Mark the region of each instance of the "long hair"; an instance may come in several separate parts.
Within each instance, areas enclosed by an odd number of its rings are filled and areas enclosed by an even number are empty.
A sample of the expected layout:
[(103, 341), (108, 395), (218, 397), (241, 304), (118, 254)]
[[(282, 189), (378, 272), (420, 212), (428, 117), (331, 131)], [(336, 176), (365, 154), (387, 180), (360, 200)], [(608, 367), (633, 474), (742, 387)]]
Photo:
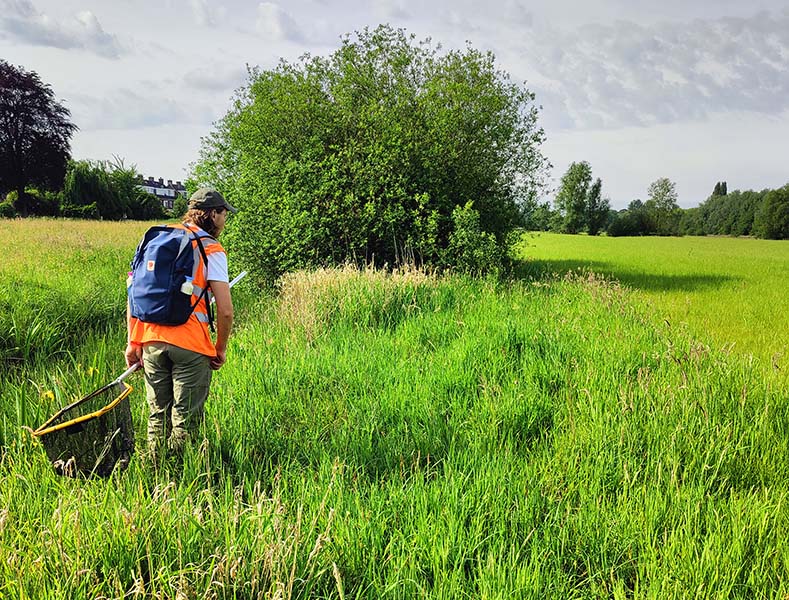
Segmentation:
[(215, 209), (204, 209), (190, 208), (184, 216), (183, 219), (183, 223), (191, 223), (198, 226), (212, 236), (217, 237), (219, 233), (213, 221), (213, 214)]

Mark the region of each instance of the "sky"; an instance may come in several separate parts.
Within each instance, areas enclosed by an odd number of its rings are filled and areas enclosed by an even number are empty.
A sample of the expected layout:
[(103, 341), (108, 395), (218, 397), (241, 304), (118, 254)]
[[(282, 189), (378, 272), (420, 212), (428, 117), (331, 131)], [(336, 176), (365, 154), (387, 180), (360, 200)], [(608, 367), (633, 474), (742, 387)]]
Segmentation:
[(339, 47), (342, 37), (385, 22), (450, 49), (467, 46), (494, 53), (498, 67), (535, 94), (546, 139), (541, 151), (552, 164), (550, 183), (554, 191), (571, 162), (587, 160), (614, 208), (625, 208), (632, 199), (646, 200), (648, 184), (664, 176), (675, 182), (680, 206), (688, 208), (705, 201), (717, 181), (727, 181), (729, 190), (775, 188), (789, 183), (789, 0), (490, 0), (484, 2), (465, 0), (337, 0), (240, 1), (231, 0), (0, 0), (0, 59), (38, 73), (70, 111), (79, 129), (72, 138), (73, 158), (101, 160), (119, 157), (146, 176), (183, 181), (199, 155), (201, 139), (228, 110), (235, 91), (247, 81), (247, 67), (274, 68), (281, 58), (293, 62), (305, 53), (327, 56)]

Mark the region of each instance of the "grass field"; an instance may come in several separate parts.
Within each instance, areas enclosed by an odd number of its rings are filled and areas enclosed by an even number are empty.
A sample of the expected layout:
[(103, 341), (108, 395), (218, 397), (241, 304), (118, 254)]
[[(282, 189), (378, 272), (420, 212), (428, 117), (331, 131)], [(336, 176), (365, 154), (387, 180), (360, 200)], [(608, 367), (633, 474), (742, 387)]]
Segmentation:
[[(233, 291), (241, 312), (226, 366), (217, 373), (208, 406), (204, 442), (189, 450), (182, 465), (168, 463), (156, 470), (135, 457), (129, 469), (103, 481), (58, 478), (22, 426), (34, 427), (74, 396), (91, 390), (123, 370), (123, 275), (143, 224), (112, 230), (107, 247), (92, 240), (111, 231), (103, 224), (85, 224), (84, 240), (53, 254), (51, 244), (29, 245), (24, 262), (5, 261), (0, 272), (7, 287), (27, 290), (30, 299), (4, 290), (3, 301), (23, 319), (28, 302), (38, 305), (40, 329), (50, 325), (69, 341), (24, 353), (6, 341), (0, 391), (0, 598), (743, 598), (785, 598), (789, 592), (789, 405), (786, 391), (769, 370), (757, 368), (747, 356), (702, 343), (684, 329), (651, 313), (640, 294), (588, 273), (504, 283), (401, 273), (332, 270), (293, 274), (283, 280), (278, 297), (261, 296), (246, 288)], [(35, 228), (59, 227), (59, 222), (0, 222), (11, 247), (27, 244)], [(46, 303), (35, 294), (53, 294), (45, 279), (57, 268), (65, 272), (59, 291), (74, 304)], [(145, 399), (138, 388), (131, 398), (139, 440), (144, 439)], [(69, 333), (67, 306), (84, 310), (80, 336)], [(4, 340), (25, 340), (19, 325), (14, 336), (0, 329)], [(83, 278), (106, 287), (99, 296)]]
[(529, 274), (551, 272), (563, 273), (573, 270), (590, 270), (616, 279), (633, 290), (636, 298), (646, 302), (657, 317), (665, 319), (675, 326), (687, 327), (694, 336), (716, 347), (725, 347), (744, 355), (752, 354), (767, 366), (789, 372), (789, 244), (783, 241), (714, 237), (657, 238), (616, 238), (563, 235), (540, 233), (527, 235), (517, 253), (528, 260), (525, 270)]

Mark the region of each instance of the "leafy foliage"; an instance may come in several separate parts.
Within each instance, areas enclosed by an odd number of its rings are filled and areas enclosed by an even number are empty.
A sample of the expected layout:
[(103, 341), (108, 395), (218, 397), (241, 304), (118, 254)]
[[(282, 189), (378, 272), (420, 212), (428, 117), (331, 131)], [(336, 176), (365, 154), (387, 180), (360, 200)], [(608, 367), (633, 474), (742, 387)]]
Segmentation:
[(610, 203), (608, 199), (601, 196), (601, 190), (602, 184), (600, 178), (597, 178), (590, 188), (587, 198), (587, 204), (585, 210), (585, 216), (587, 231), (589, 235), (596, 235), (602, 230), (604, 230), (609, 218), (610, 210)]
[(697, 228), (696, 234), (701, 235), (707, 234), (714, 235), (732, 235), (739, 236), (752, 234), (755, 215), (756, 211), (763, 203), (767, 190), (761, 192), (736, 190), (726, 194), (714, 194), (699, 206), (700, 212), (701, 227)]
[(57, 190), (62, 183), (70, 151), (70, 137), (77, 128), (69, 119), (70, 111), (56, 101), (51, 87), (43, 83), (35, 72), (29, 72), (0, 60), (0, 191), (14, 190), (18, 193), (14, 208), (23, 216), (27, 216), (31, 211), (34, 200), (26, 195), (26, 188), (32, 184), (46, 190)]
[(179, 196), (174, 200), (173, 207), (171, 212), (173, 218), (179, 219), (187, 213), (188, 207), (188, 200), (183, 196)]
[[(24, 194), (25, 200), (25, 205), (29, 214), (33, 214), (39, 216), (58, 216), (60, 213), (60, 193), (47, 190), (40, 190), (36, 188), (27, 187)], [(4, 216), (12, 217), (16, 216), (17, 212), (15, 208), (20, 205), (18, 191), (14, 190), (9, 192), (4, 203), (8, 207), (4, 209)]]
[(759, 236), (769, 239), (789, 239), (789, 183), (785, 186), (767, 193), (762, 204), (756, 213), (754, 221), (754, 229)]
[(65, 180), (63, 194), (63, 215), (82, 218), (98, 218), (112, 220), (127, 218), (146, 220), (160, 218), (165, 216), (161, 203), (157, 198), (143, 191), (139, 186), (139, 176), (134, 166), (126, 167), (121, 159), (116, 158), (113, 162), (72, 161), (69, 166)]
[(455, 207), (452, 217), (454, 226), (450, 234), (448, 246), (446, 252), (448, 256), (446, 262), (452, 261), (455, 267), (466, 273), (482, 273), (491, 270), (491, 266), (501, 264), (502, 256), (502, 248), (492, 233), (482, 230), (480, 223), (480, 215), (473, 207), (470, 201), (464, 207)]
[[(626, 210), (620, 211), (614, 215), (607, 228), (608, 235), (615, 236), (655, 235), (668, 236), (680, 235), (683, 212), (677, 205), (677, 196), (675, 184), (667, 178), (661, 178), (651, 183), (648, 189), (649, 198), (645, 203), (638, 199), (631, 202)], [(691, 226), (686, 222), (685, 227)]]
[(560, 219), (559, 224), (559, 230), (566, 233), (576, 233), (586, 230), (591, 235), (596, 235), (606, 224), (610, 207), (609, 200), (601, 197), (602, 182), (598, 177), (593, 183), (591, 166), (585, 161), (577, 163), (573, 161), (561, 181), (559, 191), (554, 202)]
[(304, 57), (296, 65), (282, 61), (274, 70), (251, 70), (248, 84), (239, 92), (233, 108), (205, 141), (193, 178), (218, 188), (242, 210), (228, 225), (227, 238), (239, 257), (264, 279), (271, 280), (284, 272), (304, 266), (348, 262), (396, 265), (408, 259), (441, 267), (459, 266), (448, 250), (457, 221), (453, 211), (471, 202), (479, 217), (479, 229), (503, 245), (507, 232), (521, 223), (525, 209), (533, 204), (547, 164), (538, 149), (545, 136), (538, 126), (533, 94), (495, 68), (493, 55), (472, 49), (442, 53), (428, 41), (416, 42), (414, 36), (386, 25), (345, 38), (340, 48), (329, 57)]
[(715, 196), (723, 196), (727, 195), (727, 181), (721, 182), (716, 182), (712, 195)]
[(144, 191), (139, 185), (141, 178), (134, 164), (127, 167), (122, 159), (115, 157), (112, 162), (105, 162), (101, 165), (108, 174), (111, 186), (119, 201), (124, 208), (124, 217), (140, 220), (148, 220), (164, 218), (166, 214), (160, 199), (154, 195)]
[(560, 188), (555, 200), (555, 206), (562, 216), (561, 230), (566, 233), (577, 233), (583, 229), (587, 204), (587, 198), (592, 178), (591, 168), (588, 162), (584, 161), (579, 163), (573, 162), (561, 179)]
[[(90, 161), (84, 160), (82, 161), (72, 161), (69, 165), (64, 184), (63, 195), (63, 202), (64, 212), (71, 214), (83, 212), (88, 212), (102, 218), (114, 220), (120, 219), (123, 214), (123, 207), (118, 196), (113, 189), (109, 175), (101, 163), (94, 163)], [(85, 207), (94, 207), (86, 210)]]
[(0, 218), (14, 218), (16, 215), (16, 211), (13, 205), (13, 202), (7, 199), (0, 203)]
[(550, 202), (546, 201), (541, 203), (535, 202), (529, 210), (525, 212), (523, 226), (526, 230), (537, 231), (548, 231), (552, 229), (555, 216), (554, 212), (551, 208)]
[(680, 214), (677, 202), (678, 197), (675, 183), (664, 177), (652, 182), (648, 188), (648, 199), (644, 206), (650, 214), (654, 224), (654, 232), (658, 235), (676, 235), (678, 231), (679, 216)]
[(628, 209), (620, 211), (615, 214), (607, 229), (607, 235), (614, 237), (625, 236), (634, 236), (647, 235), (650, 230), (649, 219), (645, 209), (642, 207), (635, 209)]

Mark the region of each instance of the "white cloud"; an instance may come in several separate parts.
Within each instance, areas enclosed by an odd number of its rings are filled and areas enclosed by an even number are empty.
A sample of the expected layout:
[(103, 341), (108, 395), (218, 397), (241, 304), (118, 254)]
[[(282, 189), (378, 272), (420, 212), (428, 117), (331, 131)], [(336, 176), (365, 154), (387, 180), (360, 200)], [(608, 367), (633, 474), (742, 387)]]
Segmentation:
[(187, 176), (189, 163), (196, 161), (199, 155), (200, 139), (211, 131), (208, 125), (184, 124), (175, 124), (141, 129), (113, 130), (110, 134), (103, 130), (80, 131), (72, 143), (72, 155), (78, 159), (106, 160), (115, 156), (122, 157), (127, 165), (135, 165), (140, 173), (146, 176), (162, 177), (166, 179), (182, 180)]
[(232, 92), (243, 84), (247, 78), (247, 70), (243, 67), (225, 67), (217, 65), (209, 65), (187, 71), (183, 77), (184, 84), (196, 90), (201, 90), (211, 92)]
[(225, 17), (226, 13), (226, 9), (223, 5), (207, 0), (190, 0), (190, 5), (192, 9), (192, 13), (195, 23), (200, 26), (214, 26), (220, 23)]
[(48, 15), (37, 10), (30, 0), (0, 0), (0, 35), (14, 41), (34, 45), (55, 47), (62, 49), (82, 49), (107, 58), (117, 59), (124, 52), (116, 36), (106, 32), (92, 11), (84, 11), (74, 15), (65, 22), (59, 22)]
[[(547, 123), (566, 123), (568, 118), (579, 128), (607, 128), (704, 119), (715, 111), (736, 110), (777, 114), (789, 108), (789, 76), (786, 69), (789, 52), (789, 16), (760, 13), (748, 18), (724, 18), (713, 20), (696, 20), (686, 24), (664, 24), (645, 27), (622, 21), (607, 25), (589, 25), (570, 31), (533, 29), (535, 38), (527, 41), (528, 57), (541, 79), (554, 83), (547, 96), (563, 98), (563, 103), (545, 103)], [(538, 101), (543, 102), (543, 92), (537, 86)]]
[(527, 7), (526, 3), (521, 0), (505, 0), (504, 5), (503, 18), (509, 20), (518, 26), (531, 27), (533, 24), (533, 14)]
[(102, 96), (95, 96), (76, 94), (70, 94), (71, 110), (74, 122), (84, 131), (111, 129), (115, 130), (157, 127), (164, 125), (181, 124), (209, 123), (217, 117), (206, 104), (188, 105), (181, 99), (174, 99), (160, 95), (152, 85), (151, 93), (145, 93), (145, 90), (119, 89)]
[(412, 15), (407, 9), (403, 0), (375, 0), (374, 2), (375, 12), (386, 20), (405, 20), (410, 19)]
[(303, 33), (296, 22), (291, 15), (281, 8), (278, 4), (271, 2), (261, 2), (258, 6), (257, 14), (256, 29), (259, 33), (270, 39), (278, 41), (289, 41), (298, 42), (304, 39)]

